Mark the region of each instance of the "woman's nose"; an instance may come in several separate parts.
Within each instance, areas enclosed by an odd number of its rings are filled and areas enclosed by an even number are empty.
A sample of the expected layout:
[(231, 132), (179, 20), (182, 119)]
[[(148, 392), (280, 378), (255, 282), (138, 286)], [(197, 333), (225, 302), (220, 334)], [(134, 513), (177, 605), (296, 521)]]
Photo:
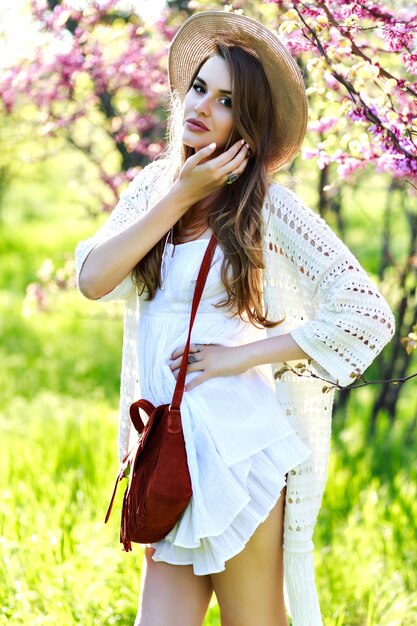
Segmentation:
[(202, 115), (207, 116), (210, 114), (210, 100), (208, 96), (201, 98), (195, 106), (194, 109), (195, 113), (198, 114)]

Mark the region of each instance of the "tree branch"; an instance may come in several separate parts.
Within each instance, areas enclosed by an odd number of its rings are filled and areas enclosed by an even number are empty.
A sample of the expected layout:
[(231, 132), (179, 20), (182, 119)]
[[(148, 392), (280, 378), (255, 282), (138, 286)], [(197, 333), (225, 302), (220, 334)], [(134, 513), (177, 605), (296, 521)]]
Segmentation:
[[(331, 387), (323, 387), (323, 393), (327, 392), (333, 387), (343, 391), (366, 386), (373, 384), (383, 384), (388, 383), (397, 384), (401, 384), (417, 376), (417, 372), (414, 373), (406, 377), (389, 379), (373, 380), (369, 381), (365, 379), (363, 375), (359, 374), (354, 376), (364, 382), (361, 384), (356, 384), (346, 387), (328, 380), (320, 376), (309, 369), (302, 363), (298, 363), (294, 368), (286, 362), (284, 362), (284, 367), (274, 374), (274, 379), (279, 379), (286, 371), (290, 371), (300, 377), (307, 378), (315, 378), (329, 384)], [(308, 371), (308, 376), (303, 375)], [(311, 363), (310, 358), (308, 363)]]
[[(353, 54), (357, 55), (371, 64), (374, 65), (372, 59), (362, 51), (353, 39), (349, 30), (342, 27), (330, 11), (325, 2), (321, 2), (320, 5), (323, 9), (331, 24), (345, 37), (350, 40)], [(388, 79), (394, 79), (398, 84), (399, 79), (379, 65), (378, 68), (381, 76)], [(404, 86), (403, 90), (417, 99), (417, 92), (406, 86)]]
[(396, 136), (393, 131), (385, 127), (380, 119), (369, 107), (363, 100), (360, 94), (355, 88), (351, 82), (334, 69), (331, 61), (325, 49), (316, 32), (307, 22), (299, 9), (295, 0), (293, 6), (303, 24), (309, 32), (312, 38), (304, 35), (307, 39), (317, 47), (320, 53), (325, 59), (331, 73), (338, 82), (344, 86), (352, 101), (362, 109), (367, 120), (379, 127), (384, 134), (392, 143), (398, 151), (411, 160), (417, 161), (417, 157), (403, 147)]

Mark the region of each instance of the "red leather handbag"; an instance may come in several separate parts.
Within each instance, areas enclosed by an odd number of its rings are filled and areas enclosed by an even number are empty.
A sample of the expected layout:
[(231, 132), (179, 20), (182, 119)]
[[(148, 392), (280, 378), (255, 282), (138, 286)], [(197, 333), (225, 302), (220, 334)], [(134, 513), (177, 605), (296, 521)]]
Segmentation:
[[(131, 542), (142, 543), (156, 542), (164, 538), (175, 525), (191, 498), (192, 490), (181, 420), (180, 405), (183, 395), (192, 329), (217, 242), (216, 237), (212, 235), (203, 259), (197, 279), (192, 304), (188, 336), (171, 404), (167, 404), (154, 407), (148, 400), (142, 399), (136, 401), (130, 407), (130, 418), (139, 435), (138, 441), (121, 463), (105, 520), (108, 521), (112, 508), (118, 484), (124, 477), (128, 476), (128, 483), (123, 500), (121, 517), (120, 540), (126, 552), (132, 549)], [(142, 408), (149, 417), (145, 425), (138, 410)]]

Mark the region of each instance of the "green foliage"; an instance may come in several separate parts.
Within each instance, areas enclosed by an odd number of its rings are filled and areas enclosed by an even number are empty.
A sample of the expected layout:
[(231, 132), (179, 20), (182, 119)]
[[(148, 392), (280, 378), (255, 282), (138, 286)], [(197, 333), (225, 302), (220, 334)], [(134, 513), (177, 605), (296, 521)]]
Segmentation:
[[(91, 382), (86, 382), (83, 393), (75, 397), (43, 388), (33, 389), (29, 397), (18, 397), (2, 405), (0, 457), (2, 461), (2, 506), (0, 513), (1, 557), (6, 566), (0, 570), (1, 624), (96, 624), (133, 623), (139, 584), (141, 552), (137, 547), (130, 555), (122, 554), (118, 545), (117, 514), (106, 528), (102, 522), (115, 471), (114, 449), (116, 433), (114, 403), (92, 396)], [(416, 540), (417, 524), (416, 472), (411, 467), (404, 430), (398, 429), (388, 439), (382, 438), (367, 447), (357, 426), (359, 404), (352, 415), (352, 424), (336, 437), (331, 458), (329, 480), (316, 538), (317, 577), (326, 625), (365, 626), (411, 626), (417, 617), (417, 547)], [(218, 624), (218, 610), (213, 605), (205, 626)], [(97, 338), (85, 344), (85, 359), (93, 360), (91, 348)], [(55, 357), (55, 366), (67, 368)], [(103, 384), (98, 375), (94, 386)]]
[[(4, 623), (27, 624), (94, 624), (117, 623), (117, 613), (127, 614), (133, 609), (127, 595), (134, 592), (135, 561), (122, 562), (121, 555), (111, 547), (117, 545), (115, 528), (104, 529), (102, 525), (103, 509), (111, 479), (113, 460), (109, 443), (114, 437), (114, 426), (109, 416), (109, 407), (102, 402), (89, 403), (41, 390), (34, 398), (14, 402), (3, 419), (8, 425), (2, 438), (3, 477), (2, 501), (8, 505), (0, 511), (1, 552), (6, 566), (0, 573), (1, 603)], [(114, 572), (120, 569), (126, 574), (124, 588), (118, 590), (116, 603), (110, 606), (106, 603), (107, 595), (114, 586)]]
[(320, 546), (316, 558), (318, 579), (326, 583), (319, 586), (324, 615), (334, 618), (326, 624), (343, 624), (347, 626), (411, 626), (417, 619), (417, 473), (413, 460), (414, 452), (407, 431), (412, 412), (404, 410), (403, 419), (396, 422), (395, 426), (382, 425), (373, 441), (366, 438), (363, 426), (359, 421), (368, 408), (369, 398), (364, 402), (356, 395), (356, 401), (351, 403), (348, 424), (335, 435), (329, 469), (329, 478), (316, 535), (316, 545)]
[[(92, 227), (84, 221), (81, 210), (67, 211), (74, 199), (69, 188), (51, 178), (49, 192), (44, 183), (29, 179), (9, 193), (2, 229), (1, 251), (6, 270), (0, 276), (0, 298), (2, 383), (0, 393), (0, 500), (0, 561), (0, 626), (11, 624), (23, 626), (133, 624), (137, 606), (142, 555), (139, 546), (127, 555), (120, 550), (118, 532), (119, 493), (110, 524), (102, 524), (116, 471), (116, 422), (121, 339), (121, 309), (86, 301), (73, 292), (59, 294), (49, 313), (25, 318), (21, 315), (25, 284), (33, 280), (44, 257), (49, 255), (57, 264)], [(412, 388), (405, 393), (394, 426), (387, 417), (379, 422), (375, 439), (368, 440), (366, 425), (374, 390), (367, 388), (356, 391), (346, 413), (335, 416), (333, 447), (329, 470), (329, 480), (316, 533), (316, 568), (325, 626), (411, 626), (417, 622), (417, 480), (412, 426), (416, 411)], [(367, 206), (352, 201), (353, 220), (360, 232)], [(204, 626), (220, 626), (218, 609), (213, 601)], [(361, 241), (360, 255), (371, 259), (375, 238)], [(37, 172), (42, 182), (46, 178), (42, 169)]]

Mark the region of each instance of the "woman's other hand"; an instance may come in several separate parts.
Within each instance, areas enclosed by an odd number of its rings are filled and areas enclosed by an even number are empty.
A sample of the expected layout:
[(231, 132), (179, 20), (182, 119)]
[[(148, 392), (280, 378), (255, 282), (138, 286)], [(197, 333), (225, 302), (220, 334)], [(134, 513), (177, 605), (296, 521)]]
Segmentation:
[[(188, 364), (187, 372), (202, 371), (201, 375), (196, 377), (185, 389), (188, 391), (210, 378), (221, 376), (228, 376), (242, 373), (253, 367), (264, 364), (280, 363), (300, 359), (311, 359), (309, 355), (303, 351), (290, 334), (286, 334), (270, 337), (238, 346), (229, 347), (215, 344), (191, 344), (190, 353), (196, 356), (196, 363)], [(177, 378), (185, 345), (174, 351), (169, 362), (170, 369)]]
[[(197, 359), (195, 363), (188, 364), (187, 369), (187, 373), (201, 371), (201, 375), (194, 378), (190, 383), (186, 385), (185, 390), (189, 391), (199, 385), (206, 380), (216, 377), (222, 377), (239, 374), (245, 372), (251, 365), (249, 361), (245, 345), (233, 346), (232, 347), (214, 344), (191, 344), (189, 354), (192, 355)], [(173, 351), (169, 363), (169, 367), (177, 380), (185, 345)]]

